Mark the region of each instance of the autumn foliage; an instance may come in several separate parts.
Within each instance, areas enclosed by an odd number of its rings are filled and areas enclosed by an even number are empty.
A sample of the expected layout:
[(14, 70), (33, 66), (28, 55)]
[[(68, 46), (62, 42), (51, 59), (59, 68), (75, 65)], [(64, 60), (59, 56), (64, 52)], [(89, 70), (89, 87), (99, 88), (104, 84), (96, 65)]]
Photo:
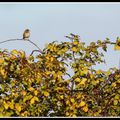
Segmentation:
[(107, 71), (94, 69), (93, 65), (94, 66), (101, 63), (104, 63), (102, 50), (106, 52), (107, 50), (107, 45), (112, 43), (108, 38), (102, 41), (92, 42), (87, 46), (80, 39), (78, 35), (69, 34), (72, 36), (66, 36), (69, 42), (63, 42), (59, 43), (54, 41), (54, 42), (48, 44), (44, 49), (44, 53), (42, 54), (37, 51), (37, 55), (32, 54), (28, 56), (24, 51), (15, 49), (9, 52), (8, 50), (0, 50), (0, 117), (9, 116), (23, 116), (21, 117), (30, 116), (30, 117), (41, 116), (45, 117), (52, 116), (74, 117), (81, 116), (120, 116), (120, 70), (116, 68), (111, 68)]

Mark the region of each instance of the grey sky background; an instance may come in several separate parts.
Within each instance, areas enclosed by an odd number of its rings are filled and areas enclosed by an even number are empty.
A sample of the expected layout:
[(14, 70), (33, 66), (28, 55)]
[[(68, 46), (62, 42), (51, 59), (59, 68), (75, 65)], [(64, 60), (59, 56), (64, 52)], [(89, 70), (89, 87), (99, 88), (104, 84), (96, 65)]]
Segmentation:
[[(22, 38), (23, 31), (28, 27), (31, 31), (31, 35), (30, 39), (33, 41), (42, 49), (44, 48), (46, 44), (51, 42), (55, 40), (58, 40), (59, 42), (64, 41), (69, 41), (68, 39), (63, 36), (68, 35), (71, 33), (77, 34), (81, 36), (81, 40), (88, 44), (93, 41), (102, 40), (103, 40), (107, 37), (111, 39), (111, 41), (115, 42), (117, 37), (119, 36), (120, 38), (120, 3), (116, 3), (111, 4), (107, 3), (60, 3), (55, 2), (57, 3), (42, 3), (32, 4), (26, 3), (28, 4), (20, 3), (15, 4), (5, 3), (7, 4), (0, 3), (0, 41), (6, 40), (9, 39)], [(105, 53), (105, 58), (107, 65), (102, 64), (97, 66), (96, 69), (102, 69), (107, 70), (112, 67), (119, 67), (120, 51), (114, 51), (114, 46), (110, 46), (108, 47), (108, 51), (109, 52)], [(11, 50), (15, 49), (20, 50), (25, 50), (27, 54), (30, 54), (32, 50), (36, 48), (28, 42), (20, 41), (17, 41), (13, 42), (9, 42), (1, 44), (0, 43), (0, 48), (5, 49)]]

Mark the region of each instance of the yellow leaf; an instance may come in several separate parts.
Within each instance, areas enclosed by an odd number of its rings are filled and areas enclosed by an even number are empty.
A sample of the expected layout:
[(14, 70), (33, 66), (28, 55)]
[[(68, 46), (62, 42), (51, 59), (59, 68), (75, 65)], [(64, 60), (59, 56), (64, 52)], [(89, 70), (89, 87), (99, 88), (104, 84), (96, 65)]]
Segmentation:
[(20, 112), (22, 109), (21, 110), (21, 105), (18, 103), (16, 103), (15, 106), (16, 110)]
[(74, 103), (75, 102), (74, 98), (71, 98), (71, 102)]
[(49, 56), (46, 56), (46, 59), (49, 60)]
[(52, 56), (50, 59), (51, 63), (54, 59)]
[(0, 71), (3, 76), (4, 76), (5, 70), (1, 68), (1, 71)]
[(8, 102), (10, 108), (13, 109), (14, 109), (14, 104), (12, 102)]
[(15, 48), (15, 50), (12, 50), (11, 53), (16, 54), (18, 54), (18, 52)]
[(19, 96), (18, 93), (14, 93), (14, 96), (17, 97)]
[(30, 101), (31, 104), (34, 104), (35, 102), (34, 96)]
[(84, 67), (82, 72), (85, 74), (89, 73), (88, 72), (88, 67)]
[(60, 98), (63, 99), (63, 95), (61, 95)]
[(90, 78), (92, 79), (94, 77), (93, 74), (90, 74)]
[(16, 57), (17, 56), (11, 55), (11, 59), (15, 59)]
[(74, 40), (73, 45), (78, 45), (80, 43), (76, 41), (75, 42)]
[(2, 76), (4, 80), (7, 76), (7, 73), (4, 68), (0, 68), (0, 73)]
[(34, 91), (34, 89), (35, 88), (31, 87), (27, 89), (30, 91)]
[(26, 101), (31, 99), (33, 96), (31, 95), (27, 95), (29, 96), (24, 96), (23, 101), (23, 102), (27, 102)]
[(88, 107), (86, 106), (85, 106), (82, 108), (84, 112), (87, 112), (88, 111)]
[(39, 101), (38, 97), (34, 96), (35, 101)]
[(48, 75), (52, 72), (49, 71), (44, 72)]
[(82, 85), (80, 84), (85, 84), (85, 83), (87, 80), (87, 78), (82, 78), (81, 82), (78, 84)]
[(112, 83), (111, 85), (112, 87), (116, 87), (116, 83)]
[(12, 109), (14, 109), (14, 105), (12, 104), (11, 104), (8, 106)]
[(21, 112), (21, 116), (27, 116), (28, 112), (26, 111), (22, 113)]
[(60, 55), (64, 53), (62, 51), (58, 51), (57, 54)]
[(26, 91), (22, 91), (22, 95), (25, 96), (27, 92)]
[(77, 115), (73, 114), (72, 117), (77, 117)]
[(116, 50), (120, 50), (120, 46), (116, 45), (115, 45), (114, 49)]
[(9, 57), (7, 56), (3, 58), (7, 61), (9, 61)]
[(24, 116), (24, 113), (21, 113), (21, 116)]
[(120, 50), (120, 39), (118, 39), (117, 38), (116, 43), (114, 47), (114, 50)]
[(118, 93), (116, 96), (115, 94), (115, 98), (117, 101), (120, 97), (120, 95)]
[(68, 48), (66, 47), (62, 50), (63, 52), (63, 53), (68, 51)]
[(83, 101), (81, 101), (79, 105), (81, 107), (85, 106), (86, 103)]
[(118, 100), (114, 100), (113, 103), (115, 106), (118, 104)]
[(27, 116), (28, 112), (26, 110), (25, 112), (20, 115), (24, 116)]
[(73, 47), (72, 50), (73, 52), (77, 52), (78, 51), (76, 47)]
[(34, 96), (30, 101), (31, 104), (34, 104), (36, 102), (34, 101), (39, 101), (38, 97), (36, 97)]
[(3, 64), (4, 62), (4, 60), (2, 59), (0, 59), (0, 64)]
[(61, 76), (63, 75), (63, 72), (62, 71), (58, 71), (57, 74)]
[(69, 116), (69, 112), (66, 112), (66, 116)]
[(81, 94), (78, 94), (77, 97), (77, 99), (81, 98)]
[(35, 96), (39, 95), (38, 94), (38, 91), (36, 89), (34, 92)]
[(81, 81), (80, 78), (76, 78), (75, 81), (76, 82), (80, 82)]
[(81, 73), (81, 75), (87, 74), (88, 72), (88, 70), (82, 70)]
[(101, 70), (97, 70), (96, 73), (97, 74), (101, 74), (103, 72)]
[(98, 113), (101, 113), (103, 111), (100, 109), (99, 108)]
[(19, 54), (21, 57), (21, 58), (25, 58), (25, 51), (21, 50), (20, 49)]
[(67, 105), (70, 103), (68, 99), (66, 102), (66, 106)]
[(8, 109), (9, 107), (9, 106), (5, 101), (4, 104), (5, 109)]
[(43, 92), (44, 96), (47, 96), (45, 97), (49, 96), (49, 93), (47, 91), (45, 91)]
[(61, 63), (59, 63), (60, 67), (63, 67), (63, 64)]
[(111, 74), (110, 70), (106, 71), (103, 73), (107, 76)]

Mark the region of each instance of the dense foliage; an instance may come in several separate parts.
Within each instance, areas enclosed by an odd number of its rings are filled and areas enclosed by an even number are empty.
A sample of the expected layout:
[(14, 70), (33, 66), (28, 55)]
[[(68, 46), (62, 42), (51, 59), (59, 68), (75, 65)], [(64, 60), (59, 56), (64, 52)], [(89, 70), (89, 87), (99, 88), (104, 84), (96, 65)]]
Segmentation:
[(120, 70), (116, 68), (111, 68), (107, 71), (101, 70), (96, 70), (92, 67), (97, 64), (104, 63), (102, 50), (107, 52), (107, 45), (112, 43), (107, 37), (104, 41), (99, 40), (96, 42), (92, 42), (86, 47), (84, 42), (81, 41), (78, 35), (71, 34), (71, 36), (66, 36), (69, 40), (69, 42), (63, 42), (59, 43), (55, 41), (47, 45), (44, 50), (43, 54), (39, 53), (39, 51), (37, 55), (32, 54), (28, 56), (25, 52), (21, 50), (19, 51), (15, 49), (10, 52), (7, 50), (0, 50), (0, 116), (32, 116), (30, 117), (39, 116), (62, 116), (66, 117), (89, 116), (120, 116)]

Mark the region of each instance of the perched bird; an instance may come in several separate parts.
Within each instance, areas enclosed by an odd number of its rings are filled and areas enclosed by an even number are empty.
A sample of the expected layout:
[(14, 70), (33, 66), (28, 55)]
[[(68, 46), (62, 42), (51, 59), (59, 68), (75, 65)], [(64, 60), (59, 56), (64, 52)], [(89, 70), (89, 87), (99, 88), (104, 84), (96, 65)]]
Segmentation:
[(28, 40), (30, 36), (30, 30), (28, 29), (26, 29), (23, 34), (23, 38), (24, 40)]

